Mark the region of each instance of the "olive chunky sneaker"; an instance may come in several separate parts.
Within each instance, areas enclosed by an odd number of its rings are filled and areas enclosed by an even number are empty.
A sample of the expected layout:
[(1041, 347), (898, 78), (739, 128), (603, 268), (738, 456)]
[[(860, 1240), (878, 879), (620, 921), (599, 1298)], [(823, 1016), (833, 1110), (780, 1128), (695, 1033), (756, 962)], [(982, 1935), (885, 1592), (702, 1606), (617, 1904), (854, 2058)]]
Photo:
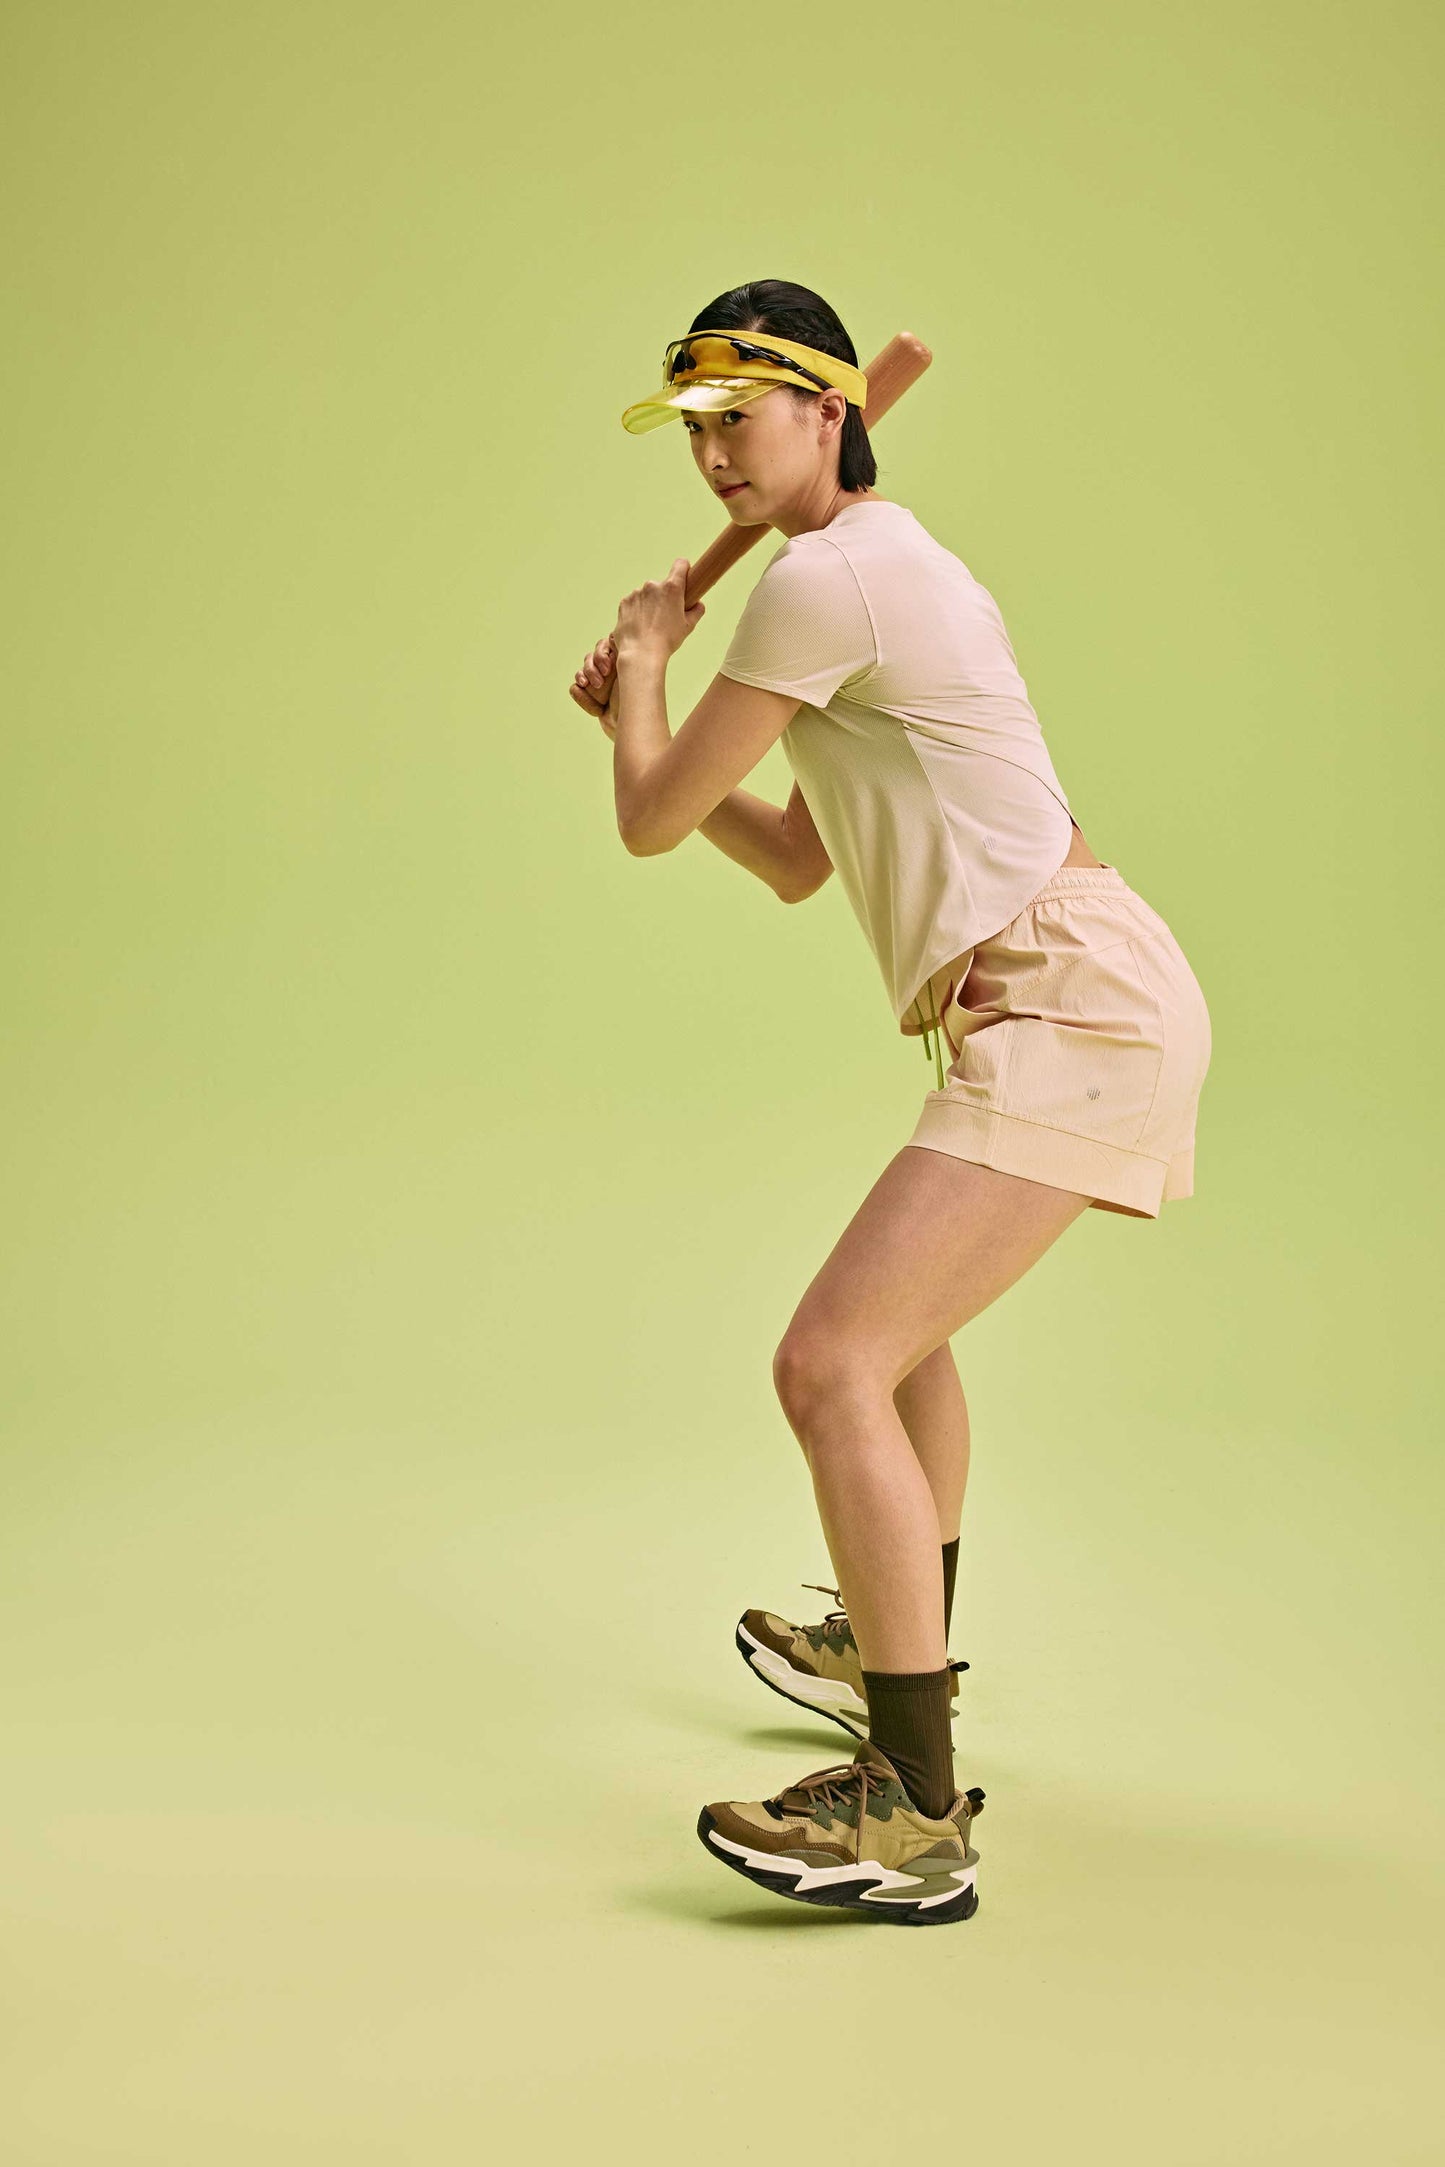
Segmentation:
[[(746, 1610), (735, 1630), (736, 1647), (764, 1684), (796, 1703), (835, 1722), (859, 1740), (869, 1736), (869, 1716), (859, 1653), (839, 1590), (803, 1583), (834, 1595), (839, 1606), (819, 1624), (797, 1625), (764, 1610)], [(970, 1666), (965, 1661), (951, 1661), (951, 1693), (956, 1699), (959, 1673)]]
[(766, 1800), (715, 1802), (703, 1807), (697, 1826), (698, 1837), (714, 1856), (764, 1889), (807, 1903), (856, 1910), (898, 1925), (930, 1925), (968, 1920), (979, 1907), (975, 1882), (979, 1855), (969, 1845), (971, 1826), (983, 1807), (985, 1793), (975, 1786), (957, 1796), (946, 1815), (932, 1818), (915, 1808), (887, 1756), (865, 1738), (850, 1762), (817, 1771)]

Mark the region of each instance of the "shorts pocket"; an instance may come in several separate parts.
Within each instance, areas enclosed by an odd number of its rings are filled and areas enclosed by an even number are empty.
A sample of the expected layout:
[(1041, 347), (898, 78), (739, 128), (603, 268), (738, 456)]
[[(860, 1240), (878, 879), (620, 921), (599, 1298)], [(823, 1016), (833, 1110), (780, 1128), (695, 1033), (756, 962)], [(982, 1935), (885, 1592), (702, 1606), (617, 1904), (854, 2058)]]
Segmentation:
[(1124, 1150), (1137, 1149), (1156, 1101), (1165, 1052), (1158, 1004), (1127, 936), (1096, 947), (1085, 947), (1007, 982), (1007, 1016), (967, 1036), (953, 1071), (962, 1078), (949, 1095), (972, 1099), (1013, 1118), (1071, 1133)]
[(1130, 1028), (1138, 1014), (1106, 1018), (1097, 1012), (1066, 1022), (1017, 1016), (1009, 1026), (1018, 1038), (1001, 1109), (1015, 1117), (1084, 1136), (1126, 1151), (1138, 1148), (1156, 1101), (1165, 1052), (1152, 1027)]
[(928, 1093), (929, 1097), (948, 1097), (983, 1110), (994, 1110), (1002, 1106), (1013, 1052), (1017, 1018), (1002, 1012), (982, 1022), (953, 1004), (947, 1011), (947, 1027), (956, 1034), (963, 1029), (960, 1051), (947, 1067), (944, 1091)]

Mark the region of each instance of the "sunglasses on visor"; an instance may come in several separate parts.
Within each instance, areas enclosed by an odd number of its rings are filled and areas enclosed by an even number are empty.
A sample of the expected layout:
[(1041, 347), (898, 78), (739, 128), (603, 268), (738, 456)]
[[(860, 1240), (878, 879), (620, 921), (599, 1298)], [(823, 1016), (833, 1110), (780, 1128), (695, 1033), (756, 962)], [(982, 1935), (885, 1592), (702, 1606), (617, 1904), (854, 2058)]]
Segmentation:
[[(767, 347), (725, 334), (709, 332), (690, 337), (725, 338), (741, 360), (760, 360), (780, 365), (818, 385), (823, 390), (834, 388), (822, 377), (798, 363), (794, 358)], [(666, 352), (664, 367), (664, 382), (670, 384), (679, 373), (697, 366), (691, 351), (689, 337), (670, 342)]]

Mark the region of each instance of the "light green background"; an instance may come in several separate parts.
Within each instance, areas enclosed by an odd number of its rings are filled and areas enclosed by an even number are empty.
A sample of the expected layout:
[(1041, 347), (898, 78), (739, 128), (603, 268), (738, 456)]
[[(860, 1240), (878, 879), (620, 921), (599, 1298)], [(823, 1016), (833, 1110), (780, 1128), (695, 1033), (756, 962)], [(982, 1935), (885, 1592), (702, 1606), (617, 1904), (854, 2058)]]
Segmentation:
[[(827, 2156), (1269, 2167), (1437, 2160), (1425, 2061), (1438, 2024), (1439, 737), (1438, 15), (1422, 6), (1072, 6), (687, 10), (11, 2), (4, 27), (6, 781), (4, 1719), (7, 2167), (773, 2161)], [(955, 1344), (975, 1426), (954, 1650), (966, 1656), (959, 1772), (987, 1788), (979, 1916), (954, 1932), (899, 1935), (759, 1895), (707, 1861), (692, 1832), (703, 1799), (758, 1795), (849, 1750), (748, 1679), (730, 1637), (746, 1603), (812, 1616), (828, 1561), (768, 1369), (793, 1304), (912, 1123), (932, 1071), (893, 1019), (839, 887), (791, 911), (701, 841), (635, 862), (614, 833), (608, 745), (565, 688), (625, 592), (718, 530), (680, 429), (632, 440), (617, 422), (699, 306), (735, 281), (796, 277), (836, 302), (866, 359), (901, 328), (934, 348), (932, 371), (877, 434), (880, 480), (994, 591), (1083, 831), (1175, 928), (1210, 998), (1216, 1051), (1200, 1114), (1196, 1196), (1151, 1224), (1094, 1212)], [(706, 685), (772, 538), (713, 597), (669, 678), (675, 725)], [(776, 751), (750, 782), (780, 800), (790, 779)]]

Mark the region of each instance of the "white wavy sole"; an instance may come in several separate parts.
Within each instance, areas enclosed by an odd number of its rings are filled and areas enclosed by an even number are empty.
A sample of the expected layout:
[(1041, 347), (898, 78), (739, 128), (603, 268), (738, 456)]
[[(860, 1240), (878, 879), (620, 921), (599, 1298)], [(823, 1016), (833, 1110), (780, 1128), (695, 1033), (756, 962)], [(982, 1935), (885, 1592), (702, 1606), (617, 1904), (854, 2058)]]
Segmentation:
[[(726, 1850), (763, 1873), (795, 1873), (795, 1890), (799, 1892), (859, 1883), (862, 1900), (891, 1901), (891, 1892), (903, 1893), (921, 1910), (955, 1901), (961, 1892), (976, 1885), (977, 1854), (964, 1866), (926, 1880), (873, 1862), (813, 1866), (784, 1854), (760, 1852), (723, 1836), (714, 1828), (709, 1832), (708, 1841), (717, 1848)], [(941, 1880), (943, 1884), (934, 1894), (922, 1895), (919, 1891)]]
[[(799, 1670), (759, 1640), (740, 1620), (736, 1629), (738, 1638), (750, 1644), (749, 1663), (765, 1680), (790, 1699), (825, 1713), (863, 1740), (869, 1736), (869, 1715), (866, 1701), (844, 1680), (825, 1679)], [(957, 1716), (957, 1702), (950, 1705), (950, 1720)]]
[(772, 1684), (795, 1701), (818, 1708), (840, 1719), (850, 1716), (857, 1718), (861, 1726), (860, 1735), (867, 1736), (868, 1711), (866, 1702), (846, 1681), (822, 1678), (797, 1670), (782, 1657), (761, 1642), (740, 1622), (737, 1628), (738, 1635), (750, 1644), (749, 1663)]

